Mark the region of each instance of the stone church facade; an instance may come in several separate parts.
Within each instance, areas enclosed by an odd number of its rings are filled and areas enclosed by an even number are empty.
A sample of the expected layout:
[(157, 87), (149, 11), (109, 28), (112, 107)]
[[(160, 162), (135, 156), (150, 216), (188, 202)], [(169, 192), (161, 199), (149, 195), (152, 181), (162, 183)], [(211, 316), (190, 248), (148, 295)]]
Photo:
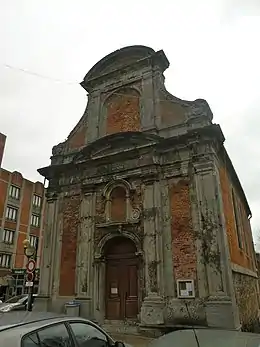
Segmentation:
[[(213, 114), (205, 100), (183, 101), (173, 96), (165, 89), (163, 72), (170, 66), (164, 52), (141, 46), (131, 46), (116, 51), (103, 58), (87, 73), (81, 85), (88, 92), (88, 102), (84, 114), (65, 142), (53, 147), (51, 165), (38, 171), (50, 181), (47, 191), (47, 220), (39, 297), (37, 301), (38, 308), (62, 312), (66, 302), (74, 298), (81, 303), (81, 315), (95, 320), (102, 324), (107, 321), (124, 321), (150, 327), (170, 326), (188, 324), (233, 328), (250, 324), (258, 318), (258, 288), (251, 229), (248, 217), (251, 213), (237, 176), (223, 144), (224, 137), (219, 125), (212, 123)], [(239, 205), (239, 223), (231, 193)], [(245, 298), (248, 289), (256, 295)]]

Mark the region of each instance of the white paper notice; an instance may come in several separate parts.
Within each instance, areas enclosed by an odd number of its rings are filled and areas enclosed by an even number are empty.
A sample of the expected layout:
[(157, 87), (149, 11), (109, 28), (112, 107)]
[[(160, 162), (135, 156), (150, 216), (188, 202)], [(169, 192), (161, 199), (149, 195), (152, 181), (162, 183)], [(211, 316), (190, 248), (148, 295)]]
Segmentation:
[(186, 284), (186, 289), (188, 292), (192, 292), (192, 283), (188, 282)]
[(181, 297), (182, 296), (188, 296), (188, 291), (186, 290), (180, 290)]
[(118, 294), (118, 288), (111, 288), (111, 294)]

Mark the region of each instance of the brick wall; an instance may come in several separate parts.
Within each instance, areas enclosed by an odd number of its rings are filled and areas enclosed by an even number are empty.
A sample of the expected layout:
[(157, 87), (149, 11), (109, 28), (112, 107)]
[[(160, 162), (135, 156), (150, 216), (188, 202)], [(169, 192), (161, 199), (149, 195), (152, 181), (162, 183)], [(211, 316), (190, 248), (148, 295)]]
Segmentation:
[(140, 131), (141, 124), (140, 123), (140, 115), (139, 94), (133, 89), (128, 88), (121, 90), (117, 91), (116, 93), (109, 97), (105, 104), (107, 117), (107, 122), (106, 133), (109, 134), (120, 132), (129, 131)]
[(75, 282), (76, 262), (77, 240), (80, 212), (80, 196), (73, 196), (68, 198), (64, 198), (62, 209), (63, 211), (63, 224), (62, 247), (61, 253), (60, 276), (60, 281), (59, 294), (62, 296), (71, 296), (75, 295)]
[(0, 168), (1, 166), (4, 153), (5, 144), (6, 140), (6, 136), (4, 134), (0, 133)]
[(220, 172), (220, 178), (222, 194), (224, 212), (226, 224), (226, 228), (228, 237), (231, 260), (235, 264), (254, 270), (255, 266), (254, 261), (254, 255), (251, 230), (250, 223), (247, 218), (244, 207), (237, 193), (235, 188), (233, 187), (234, 194), (241, 213), (240, 214), (242, 248), (239, 247), (236, 224), (235, 220), (232, 197), (232, 193), (231, 191), (232, 187), (231, 182), (226, 169), (221, 167)]
[(77, 149), (84, 146), (86, 143), (86, 139), (87, 125), (85, 124), (81, 124), (78, 129), (76, 129), (74, 130), (76, 131), (69, 135), (68, 140), (68, 148), (72, 150), (75, 149)]
[(169, 101), (163, 100), (164, 101), (160, 101), (160, 109), (162, 125), (164, 127), (176, 125), (181, 124), (185, 122), (185, 108), (181, 105), (177, 103), (173, 103), (173, 101)]
[(9, 172), (5, 170), (1, 169), (0, 170), (0, 222), (2, 222), (2, 218), (4, 218), (4, 214), (5, 202), (7, 194), (8, 185), (9, 177)]
[[(40, 223), (42, 221), (43, 216), (41, 207), (34, 209), (32, 206), (33, 195), (36, 194), (42, 198), (42, 203), (44, 206), (44, 195), (45, 193), (43, 184), (40, 182), (32, 182), (23, 178), (22, 174), (16, 171), (12, 172), (2, 169), (0, 169), (0, 219), (1, 225), (3, 219), (3, 228), (8, 229), (14, 232), (13, 244), (3, 243), (2, 246), (2, 251), (12, 255), (12, 260), (11, 267), (18, 269), (23, 269), (26, 262), (26, 258), (24, 255), (23, 241), (29, 238), (29, 235), (34, 235), (38, 237), (39, 245), (43, 237), (43, 223), (38, 227), (31, 226), (31, 214), (34, 213), (40, 216)], [(6, 202), (10, 206), (18, 209), (17, 220), (15, 221), (9, 220), (5, 218), (5, 206)], [(9, 197), (8, 185), (13, 185), (20, 188), (20, 196), (18, 200)], [(38, 247), (38, 265), (41, 257), (41, 249)], [(4, 250), (4, 246), (9, 246), (9, 247)]]
[(172, 249), (173, 253), (174, 275), (176, 279), (196, 279), (196, 259), (195, 238), (192, 227), (190, 198), (189, 193), (189, 182), (180, 180), (177, 184), (173, 184), (170, 188), (171, 210), (171, 214), (172, 220), (171, 224), (172, 236)]
[(116, 221), (125, 221), (126, 219), (126, 193), (125, 189), (121, 187), (114, 188), (111, 194), (111, 220)]

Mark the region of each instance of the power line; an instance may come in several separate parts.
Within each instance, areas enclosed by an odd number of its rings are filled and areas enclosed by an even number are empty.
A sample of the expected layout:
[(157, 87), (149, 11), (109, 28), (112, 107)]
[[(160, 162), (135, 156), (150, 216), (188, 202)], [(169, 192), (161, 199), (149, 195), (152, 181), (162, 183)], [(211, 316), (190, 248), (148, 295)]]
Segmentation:
[(6, 68), (10, 68), (9, 69), (22, 72), (26, 74), (33, 75), (33, 76), (49, 80), (54, 82), (61, 83), (69, 85), (75, 85), (79, 83), (74, 82), (67, 82), (59, 79), (55, 79), (44, 75), (39, 74), (35, 72), (21, 68), (11, 66), (11, 65), (6, 64), (2, 65)]

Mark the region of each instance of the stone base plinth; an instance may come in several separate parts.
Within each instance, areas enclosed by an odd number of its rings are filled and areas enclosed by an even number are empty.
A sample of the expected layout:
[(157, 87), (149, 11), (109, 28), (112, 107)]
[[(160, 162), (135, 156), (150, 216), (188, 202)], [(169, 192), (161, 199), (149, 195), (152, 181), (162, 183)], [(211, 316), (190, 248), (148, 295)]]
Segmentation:
[(211, 300), (209, 299), (205, 304), (205, 308), (207, 325), (212, 328), (220, 328), (240, 330), (240, 325), (237, 312), (236, 311), (236, 306), (235, 308), (230, 299), (217, 299)]
[(164, 324), (164, 312), (165, 304), (162, 298), (156, 294), (149, 294), (144, 300), (141, 309), (140, 315), (141, 325), (145, 326), (160, 325)]

